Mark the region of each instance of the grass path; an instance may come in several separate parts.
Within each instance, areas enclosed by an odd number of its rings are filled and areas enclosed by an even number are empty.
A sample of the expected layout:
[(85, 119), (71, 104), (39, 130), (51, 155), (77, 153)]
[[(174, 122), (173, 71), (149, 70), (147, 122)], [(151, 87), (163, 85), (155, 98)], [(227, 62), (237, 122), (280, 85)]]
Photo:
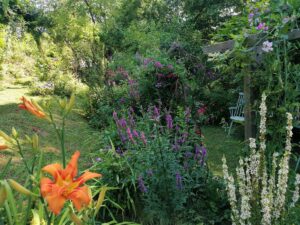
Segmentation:
[[(60, 153), (58, 141), (51, 125), (47, 121), (36, 118), (26, 111), (18, 109), (18, 104), (20, 103), (19, 98), (24, 95), (30, 98), (33, 98), (27, 95), (28, 90), (27, 88), (19, 86), (9, 86), (0, 92), (0, 129), (9, 134), (11, 133), (11, 128), (15, 127), (23, 140), (25, 134), (30, 136), (36, 133), (39, 135), (41, 148), (45, 153), (44, 165), (58, 161), (60, 158)], [(96, 153), (100, 148), (101, 143), (99, 131), (92, 129), (84, 118), (78, 113), (81, 110), (75, 108), (69, 117), (66, 124), (66, 145), (68, 158), (72, 155), (75, 150), (81, 150), (81, 155), (79, 165), (80, 169), (85, 169), (92, 165), (93, 159), (90, 153)], [(14, 178), (21, 177), (24, 171), (23, 165), (19, 156), (13, 152), (2, 151), (4, 152), (0, 152), (0, 171), (2, 170), (8, 160), (12, 157), (12, 164), (9, 171), (11, 171), (4, 177), (9, 177), (13, 176)], [(34, 153), (29, 149), (25, 149), (25, 158), (30, 161)], [(36, 100), (42, 100), (38, 97), (35, 97)], [(58, 116), (54, 114), (55, 117)]]
[(236, 133), (228, 137), (226, 132), (220, 127), (213, 127), (208, 126), (203, 128), (203, 133), (205, 138), (204, 141), (206, 146), (208, 150), (208, 165), (212, 172), (216, 175), (222, 176), (222, 159), (223, 155), (225, 155), (230, 172), (235, 172), (235, 169), (238, 164), (239, 158), (244, 155), (245, 151), (244, 150), (245, 145), (241, 139), (236, 138)]

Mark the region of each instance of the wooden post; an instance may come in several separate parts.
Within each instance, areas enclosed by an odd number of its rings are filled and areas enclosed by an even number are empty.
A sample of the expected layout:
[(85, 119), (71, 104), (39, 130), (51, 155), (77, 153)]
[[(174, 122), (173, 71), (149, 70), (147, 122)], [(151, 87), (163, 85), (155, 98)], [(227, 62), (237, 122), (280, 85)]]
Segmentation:
[[(254, 69), (250, 66), (248, 70), (245, 71), (244, 84), (244, 95), (245, 105), (244, 109), (245, 121), (245, 127), (244, 131), (245, 131), (244, 137), (245, 135), (245, 140), (247, 140), (251, 137), (255, 137), (254, 126), (254, 120), (255, 116), (253, 115), (251, 107), (252, 103), (251, 98), (251, 73), (256, 69)], [(214, 43), (216, 44), (206, 46), (202, 46), (203, 53), (208, 54), (210, 53), (223, 52), (234, 49), (235, 41), (233, 40), (223, 42), (219, 43)], [(258, 46), (253, 46), (256, 44), (257, 40), (260, 39), (262, 34), (254, 34), (256, 35), (251, 35), (247, 38), (246, 42), (249, 47), (254, 47), (253, 50), (255, 53), (255, 59), (258, 64), (261, 59), (260, 58), (259, 49), (262, 48)], [(300, 39), (300, 29), (295, 29), (290, 31), (287, 35), (287, 39), (291, 41), (291, 40), (295, 40)]]

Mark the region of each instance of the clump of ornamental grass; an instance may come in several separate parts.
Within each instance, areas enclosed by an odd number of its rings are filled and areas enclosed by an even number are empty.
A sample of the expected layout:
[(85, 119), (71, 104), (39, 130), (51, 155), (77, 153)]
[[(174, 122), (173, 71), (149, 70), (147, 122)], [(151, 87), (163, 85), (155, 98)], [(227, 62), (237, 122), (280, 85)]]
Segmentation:
[(265, 158), (266, 148), (266, 116), (267, 112), (266, 101), (266, 95), (263, 93), (260, 108), (260, 115), (261, 119), (260, 124), (259, 147), (257, 147), (255, 139), (250, 138), (250, 156), (239, 160), (239, 165), (236, 169), (236, 181), (233, 175), (229, 174), (225, 156), (223, 159), (223, 172), (229, 201), (231, 208), (231, 216), (232, 224), (241, 225), (260, 224), (264, 225), (279, 224), (283, 224), (299, 199), (299, 192), (300, 176), (298, 173), (294, 182), (295, 187), (292, 195), (292, 199), (288, 198), (289, 159), (291, 154), (292, 124), (292, 115), (287, 112), (286, 141), (283, 156), (279, 157), (279, 153), (275, 152), (272, 157), (272, 163), (268, 166)]

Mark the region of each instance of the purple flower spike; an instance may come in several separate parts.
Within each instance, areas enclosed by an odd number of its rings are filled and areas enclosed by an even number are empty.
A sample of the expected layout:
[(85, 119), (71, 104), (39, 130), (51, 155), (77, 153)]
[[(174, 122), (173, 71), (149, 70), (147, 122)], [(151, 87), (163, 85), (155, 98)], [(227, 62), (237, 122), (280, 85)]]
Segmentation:
[(159, 69), (163, 68), (163, 65), (158, 61), (157, 60), (154, 64), (155, 67)]
[(115, 110), (113, 113), (113, 117), (116, 122), (118, 121), (118, 119), (117, 112)]
[(128, 127), (126, 131), (127, 133), (128, 139), (134, 143), (135, 143), (133, 136), (129, 127)]
[(169, 114), (166, 115), (167, 128), (171, 130), (173, 127), (173, 120), (171, 115)]
[(127, 123), (125, 119), (123, 118), (118, 121), (118, 125), (123, 128), (126, 128), (127, 127)]
[(176, 185), (179, 190), (182, 190), (183, 187), (182, 182), (182, 177), (179, 172), (176, 172)]
[(153, 176), (153, 170), (149, 169), (150, 170), (146, 170), (148, 171), (146, 172), (148, 176)]
[(174, 151), (179, 151), (180, 149), (180, 145), (177, 143), (175, 143), (172, 147)]
[(197, 145), (195, 145), (195, 153), (194, 158), (195, 160), (199, 160), (201, 156), (200, 157), (201, 151), (201, 150), (199, 146)]
[(155, 105), (154, 107), (153, 110), (153, 118), (155, 121), (159, 121), (160, 113), (159, 107), (158, 109)]
[(133, 130), (132, 134), (133, 132), (133, 137), (137, 137), (138, 138), (139, 137), (139, 133), (135, 130)]
[(148, 190), (144, 183), (143, 177), (141, 176), (139, 176), (138, 179), (138, 186), (141, 192), (146, 193), (147, 193)]
[(118, 131), (120, 139), (123, 144), (125, 144), (127, 140), (126, 136), (119, 131)]
[(145, 132), (141, 132), (141, 136), (140, 137), (141, 139), (145, 146), (147, 144), (147, 140), (144, 133)]

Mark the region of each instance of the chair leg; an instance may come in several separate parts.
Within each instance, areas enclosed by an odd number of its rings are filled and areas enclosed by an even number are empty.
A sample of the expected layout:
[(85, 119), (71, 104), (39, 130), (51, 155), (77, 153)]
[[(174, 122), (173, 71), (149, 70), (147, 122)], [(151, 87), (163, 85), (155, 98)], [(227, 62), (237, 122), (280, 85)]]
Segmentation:
[(233, 121), (231, 121), (228, 133), (228, 136), (230, 136), (231, 130), (233, 125)]

